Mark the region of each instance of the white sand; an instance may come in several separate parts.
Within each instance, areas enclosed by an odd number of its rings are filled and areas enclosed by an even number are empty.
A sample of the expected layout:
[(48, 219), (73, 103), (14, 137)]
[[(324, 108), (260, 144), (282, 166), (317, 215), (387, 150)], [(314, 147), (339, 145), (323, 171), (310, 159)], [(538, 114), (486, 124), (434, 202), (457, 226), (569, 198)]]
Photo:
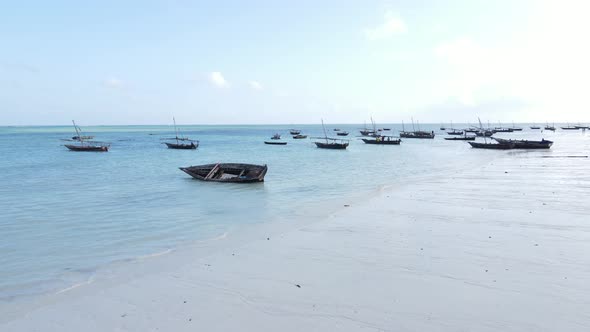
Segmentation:
[(267, 230), (246, 241), (218, 240), (214, 246), (201, 246), (121, 266), (93, 283), (43, 298), (33, 305), (8, 305), (0, 308), (0, 331), (377, 331), (590, 331), (590, 323), (590, 161), (586, 159), (537, 158), (538, 154), (484, 151), (502, 156), (478, 169), (457, 171), (451, 178), (424, 178), (417, 182), (387, 189), (363, 203), (352, 202), (327, 219), (280, 230)]

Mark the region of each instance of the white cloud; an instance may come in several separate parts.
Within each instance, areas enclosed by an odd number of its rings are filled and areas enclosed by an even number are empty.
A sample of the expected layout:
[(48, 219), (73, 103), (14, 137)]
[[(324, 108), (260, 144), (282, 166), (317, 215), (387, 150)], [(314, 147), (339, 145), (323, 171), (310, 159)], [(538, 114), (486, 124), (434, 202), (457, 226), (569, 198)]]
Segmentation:
[(229, 83), (228, 83), (220, 72), (212, 72), (209, 77), (210, 80), (212, 84), (216, 86), (221, 88), (225, 88), (229, 87)]
[(106, 80), (105, 80), (104, 84), (109, 87), (115, 88), (119, 88), (123, 86), (123, 81), (117, 78), (113, 77), (110, 78)]
[(407, 27), (404, 21), (397, 15), (390, 11), (385, 14), (385, 22), (378, 26), (372, 28), (368, 28), (364, 29), (364, 34), (368, 40), (377, 40), (390, 38), (395, 35), (402, 34), (407, 32)]
[(255, 81), (250, 81), (249, 84), (252, 89), (257, 90), (262, 90), (263, 88), (263, 87), (259, 82)]

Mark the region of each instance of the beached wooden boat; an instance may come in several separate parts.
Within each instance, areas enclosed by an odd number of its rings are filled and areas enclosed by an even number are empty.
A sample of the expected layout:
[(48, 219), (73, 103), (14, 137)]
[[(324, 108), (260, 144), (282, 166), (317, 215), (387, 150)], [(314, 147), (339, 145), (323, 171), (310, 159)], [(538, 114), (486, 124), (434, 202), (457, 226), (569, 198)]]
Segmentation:
[(290, 129), (290, 131), (289, 131), (291, 135), (299, 135), (301, 132), (301, 130), (294, 129)]
[(467, 142), (473, 147), (471, 148), (486, 149), (502, 150), (513, 149), (514, 147), (514, 143), (496, 143), (498, 144), (491, 143), (471, 142)]
[(75, 144), (65, 144), (64, 146), (71, 151), (82, 152), (108, 152), (110, 145), (108, 144), (104, 144), (96, 142), (86, 142), (84, 137), (81, 133), (80, 128), (76, 125), (74, 120), (72, 120), (73, 125), (76, 133), (77, 140), (80, 144), (79, 145)]
[(443, 138), (446, 140), (455, 141), (474, 141), (476, 137), (474, 136), (465, 136), (461, 137), (447, 137)]
[(204, 181), (222, 182), (241, 183), (263, 182), (268, 169), (266, 165), (259, 165), (236, 163), (219, 163), (215, 164), (210, 164), (186, 167), (180, 167), (179, 169), (196, 179)]
[(348, 136), (349, 134), (349, 133), (345, 131), (344, 131), (337, 132), (337, 135), (340, 136)]
[(376, 139), (368, 139), (362, 138), (362, 141), (367, 144), (382, 145), (400, 145), (401, 141), (401, 139), (397, 139), (390, 136), (378, 136), (374, 138)]
[(295, 139), (304, 139), (308, 137), (307, 135), (303, 135), (300, 134), (292, 136), (294, 140)]
[(549, 149), (553, 145), (553, 141), (546, 140), (542, 139), (541, 141), (517, 140), (496, 138), (492, 138), (501, 144), (514, 144), (514, 149)]
[(265, 144), (270, 145), (287, 145), (287, 142), (279, 141), (264, 141)]

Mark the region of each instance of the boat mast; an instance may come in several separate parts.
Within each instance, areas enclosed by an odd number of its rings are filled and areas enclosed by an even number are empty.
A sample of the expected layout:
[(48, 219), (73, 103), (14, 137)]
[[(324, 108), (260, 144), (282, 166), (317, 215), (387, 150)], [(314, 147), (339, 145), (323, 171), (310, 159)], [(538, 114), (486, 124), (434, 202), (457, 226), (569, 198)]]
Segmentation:
[(402, 122), (402, 131), (405, 132), (405, 127), (403, 119)]
[(478, 120), (480, 125), (481, 132), (484, 138), (484, 141), (487, 145), (486, 133), (487, 132), (483, 130), (483, 127), (480, 119), (478, 116)]
[(411, 117), (412, 125), (414, 133), (415, 131), (415, 129), (413, 117)]
[(326, 142), (326, 144), (330, 143), (328, 142), (328, 138), (327, 134), (323, 120), (323, 117), (321, 120), (324, 133)]
[(76, 121), (72, 120), (73, 125), (77, 136), (78, 136), (79, 142), (80, 140), (81, 145), (83, 145), (83, 138), (79, 129), (75, 123), (75, 122)]
[(175, 117), (173, 117), (173, 120), (175, 132), (176, 143), (179, 144), (178, 140), (179, 140), (178, 136), (178, 132), (177, 127), (175, 120)]

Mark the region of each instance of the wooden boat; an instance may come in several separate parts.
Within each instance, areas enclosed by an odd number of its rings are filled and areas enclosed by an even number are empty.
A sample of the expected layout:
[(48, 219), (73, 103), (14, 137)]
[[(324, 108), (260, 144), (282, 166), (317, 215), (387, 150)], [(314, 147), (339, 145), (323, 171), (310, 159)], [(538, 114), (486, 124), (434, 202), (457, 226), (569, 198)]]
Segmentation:
[(455, 141), (474, 141), (476, 137), (474, 136), (465, 136), (461, 137), (447, 137), (443, 138), (446, 140)]
[(65, 147), (72, 151), (83, 152), (108, 152), (109, 147), (107, 146), (109, 145), (91, 145), (87, 144), (79, 145), (74, 145), (66, 144)]
[(510, 140), (498, 138), (492, 138), (501, 144), (514, 144), (514, 149), (549, 149), (553, 145), (553, 141), (546, 140), (542, 139), (541, 141), (517, 140)]
[(391, 131), (391, 128), (382, 128), (382, 130), (387, 131)]
[(314, 142), (318, 148), (329, 149), (343, 150), (347, 148), (349, 144), (348, 142)]
[(414, 122), (412, 117), (412, 123), (413, 131), (405, 131), (405, 126), (403, 120), (402, 123), (402, 130), (400, 133), (400, 137), (402, 138), (423, 139), (434, 139), (435, 135), (434, 131), (429, 132), (427, 131), (421, 131), (419, 127), (418, 130), (415, 130)]
[(485, 129), (476, 132), (476, 136), (481, 137), (491, 137), (495, 132), (491, 130), (485, 130)]
[(305, 135), (298, 134), (293, 136), (292, 135), (293, 139), (304, 139), (308, 137), (309, 136)]
[(452, 131), (447, 132), (448, 135), (463, 135), (464, 133), (464, 131), (455, 129), (450, 130)]
[(325, 142), (321, 142), (317, 141), (313, 143), (319, 148), (326, 149), (330, 149), (343, 150), (347, 148), (349, 144), (348, 142), (343, 139), (329, 138), (326, 131), (323, 120), (322, 118), (322, 125), (324, 133), (324, 137), (315, 137), (320, 139), (325, 140)]
[(476, 133), (480, 130), (476, 128), (468, 128), (463, 130), (465, 131), (463, 132), (468, 133)]
[(337, 132), (341, 130), (342, 129), (336, 128), (334, 128), (333, 131)]
[(581, 129), (575, 126), (571, 126), (567, 125), (569, 126), (561, 127), (562, 130), (578, 130)]
[(337, 132), (337, 135), (340, 136), (348, 136), (349, 134), (349, 133), (345, 131), (344, 131)]
[(198, 141), (197, 144), (194, 144), (194, 142), (186, 143), (170, 143), (166, 142), (163, 144), (166, 144), (168, 148), (172, 149), (191, 150), (196, 149), (198, 146)]
[(270, 138), (274, 140), (279, 140), (281, 137), (281, 135), (277, 133), (275, 134)]
[(277, 141), (265, 141), (264, 144), (273, 145), (287, 145), (287, 142)]
[(514, 143), (499, 143), (495, 144), (493, 143), (467, 142), (473, 147), (471, 148), (486, 149), (505, 150), (514, 148)]
[(72, 120), (73, 125), (76, 132), (77, 141), (81, 142), (79, 145), (71, 144), (63, 145), (71, 151), (82, 152), (108, 152), (109, 148), (109, 144), (97, 144), (97, 142), (86, 142), (84, 138), (85, 136), (81, 135), (80, 128), (76, 125), (74, 120)]
[(390, 136), (378, 136), (374, 138), (376, 139), (368, 139), (362, 138), (362, 141), (367, 144), (382, 145), (400, 145), (401, 141), (401, 139), (396, 139)]
[(364, 128), (361, 128), (359, 131), (362, 136), (374, 136), (376, 132), (374, 129), (370, 129), (367, 127), (366, 120), (365, 123)]
[(495, 127), (493, 130), (493, 132), (498, 133), (507, 133), (515, 131), (511, 128)]
[(290, 131), (289, 131), (291, 135), (298, 135), (302, 132), (300, 130), (294, 129), (290, 129)]
[(576, 125), (575, 127), (578, 129), (584, 130), (589, 129), (590, 129), (590, 127), (588, 126)]
[(242, 183), (263, 182), (268, 169), (266, 165), (259, 165), (235, 163), (218, 163), (216, 164), (210, 164), (186, 167), (180, 167), (179, 169), (196, 179), (204, 181)]
[(530, 126), (530, 130), (531, 129), (537, 130), (542, 128), (539, 126)]
[(556, 130), (556, 128), (554, 124), (552, 126), (548, 125), (548, 122), (544, 128), (545, 130), (554, 131)]
[[(179, 131), (176, 124), (175, 119), (173, 116), (173, 120), (175, 132), (175, 137), (173, 138), (164, 138), (167, 140), (174, 140), (177, 142), (175, 143), (166, 142), (164, 143), (169, 149), (188, 150), (192, 150), (197, 149), (199, 145), (199, 141), (192, 140), (179, 134)], [(191, 142), (189, 143), (183, 143), (185, 142)]]

